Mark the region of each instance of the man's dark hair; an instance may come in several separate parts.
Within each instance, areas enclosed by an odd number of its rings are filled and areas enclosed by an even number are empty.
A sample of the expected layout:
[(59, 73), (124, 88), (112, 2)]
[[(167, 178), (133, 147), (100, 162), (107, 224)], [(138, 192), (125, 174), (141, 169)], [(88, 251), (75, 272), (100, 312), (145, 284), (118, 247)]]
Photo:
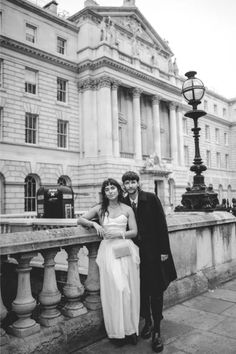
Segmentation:
[(128, 180), (137, 180), (135, 181), (139, 182), (139, 177), (137, 173), (133, 171), (127, 171), (127, 172), (123, 174), (122, 179), (122, 181), (123, 183)]

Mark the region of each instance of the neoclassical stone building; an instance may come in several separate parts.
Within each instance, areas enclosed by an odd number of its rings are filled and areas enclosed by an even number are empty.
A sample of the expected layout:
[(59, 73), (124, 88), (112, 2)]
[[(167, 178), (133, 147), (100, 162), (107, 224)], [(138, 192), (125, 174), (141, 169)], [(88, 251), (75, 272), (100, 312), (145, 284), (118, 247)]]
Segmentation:
[[(24, 0), (3, 0), (1, 4), (0, 21), (1, 30), (0, 77), (0, 147), (1, 151), (0, 172), (1, 213), (17, 213), (36, 210), (36, 192), (40, 185), (53, 186), (60, 182), (71, 185), (75, 193), (75, 209), (83, 210), (99, 201), (101, 182), (109, 176), (120, 180), (123, 172), (132, 169), (140, 173), (143, 188), (157, 193), (168, 211), (179, 203), (186, 186), (192, 182), (192, 173), (188, 172), (195, 154), (191, 129), (192, 121), (184, 117), (184, 113), (190, 109), (182, 99), (181, 88), (184, 78), (180, 73), (167, 42), (159, 36), (135, 5), (135, 0), (124, 0), (120, 7), (99, 6), (94, 0), (86, 0), (84, 9), (66, 19), (58, 14), (56, 1), (52, 1), (43, 8)], [(200, 120), (201, 132), (201, 155), (208, 168), (205, 174), (206, 184), (212, 183), (220, 198), (231, 198), (236, 192), (236, 99), (228, 99), (208, 90), (201, 105), (209, 114)]]

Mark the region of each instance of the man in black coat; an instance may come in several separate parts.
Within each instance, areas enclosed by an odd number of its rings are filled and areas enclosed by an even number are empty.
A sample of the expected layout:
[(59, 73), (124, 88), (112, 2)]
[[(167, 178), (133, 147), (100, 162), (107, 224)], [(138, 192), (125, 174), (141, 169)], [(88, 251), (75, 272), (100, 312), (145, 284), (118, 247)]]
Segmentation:
[(140, 254), (140, 276), (141, 308), (141, 315), (145, 320), (145, 325), (141, 332), (142, 338), (147, 339), (152, 336), (152, 349), (156, 352), (161, 352), (163, 349), (163, 343), (160, 334), (160, 324), (162, 319), (163, 301), (163, 293), (171, 281), (175, 280), (177, 276), (171, 253), (167, 225), (165, 215), (159, 198), (153, 193), (145, 192), (139, 189), (139, 177), (134, 171), (128, 171), (122, 177), (123, 186), (128, 195), (125, 197), (125, 202), (133, 208), (136, 218), (138, 229), (138, 235), (133, 241), (139, 246)]

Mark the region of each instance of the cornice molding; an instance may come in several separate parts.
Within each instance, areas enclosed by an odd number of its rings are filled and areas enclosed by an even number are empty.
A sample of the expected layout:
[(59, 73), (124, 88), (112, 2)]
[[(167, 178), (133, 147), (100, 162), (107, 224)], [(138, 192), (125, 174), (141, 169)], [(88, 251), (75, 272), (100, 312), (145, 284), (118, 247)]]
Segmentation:
[(69, 70), (76, 72), (77, 70), (78, 65), (75, 63), (71, 61), (62, 58), (39, 49), (23, 43), (7, 37), (0, 35), (0, 46), (5, 48), (10, 49), (15, 51), (41, 60), (58, 66), (63, 67)]
[(159, 79), (147, 74), (137, 70), (137, 69), (127, 66), (123, 63), (118, 62), (114, 60), (104, 56), (94, 61), (86, 60), (78, 65), (78, 69), (79, 73), (87, 71), (94, 71), (102, 67), (108, 67), (116, 71), (121, 72), (135, 78), (159, 88), (174, 94), (181, 98), (181, 89), (169, 83), (162, 81)]
[(38, 15), (56, 23), (71, 30), (75, 32), (79, 32), (79, 28), (75, 25), (69, 21), (60, 17), (59, 16), (48, 11), (38, 6), (31, 2), (22, 0), (8, 0), (8, 2), (10, 2), (20, 7), (37, 14)]

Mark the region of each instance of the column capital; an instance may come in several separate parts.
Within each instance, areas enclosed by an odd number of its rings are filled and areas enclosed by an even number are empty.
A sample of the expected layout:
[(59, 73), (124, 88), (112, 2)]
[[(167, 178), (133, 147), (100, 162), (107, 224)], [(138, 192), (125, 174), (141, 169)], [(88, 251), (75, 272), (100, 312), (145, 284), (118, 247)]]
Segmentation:
[(111, 87), (112, 81), (111, 77), (107, 76), (103, 76), (97, 79), (98, 88), (108, 87), (109, 88)]
[(97, 86), (97, 81), (94, 79), (88, 78), (78, 83), (78, 90), (82, 92), (86, 90), (95, 90)]
[(137, 87), (136, 87), (131, 90), (133, 94), (133, 97), (140, 97), (141, 93), (142, 95), (143, 90)]
[(155, 104), (159, 104), (159, 103), (162, 98), (161, 96), (156, 94), (157, 95), (153, 95), (152, 98), (152, 103)]
[(178, 107), (178, 103), (174, 101), (170, 101), (169, 104), (169, 108), (173, 110), (177, 108), (175, 107)]
[(112, 80), (112, 90), (117, 90), (120, 85), (121, 87), (121, 81), (119, 80)]

